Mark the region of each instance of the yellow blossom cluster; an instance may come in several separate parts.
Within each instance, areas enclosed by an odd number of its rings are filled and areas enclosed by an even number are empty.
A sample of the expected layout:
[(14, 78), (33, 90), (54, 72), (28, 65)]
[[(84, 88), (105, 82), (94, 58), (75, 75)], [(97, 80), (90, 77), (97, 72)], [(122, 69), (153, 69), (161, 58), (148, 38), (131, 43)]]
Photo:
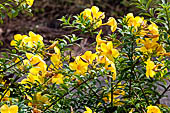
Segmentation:
[(158, 26), (153, 22), (152, 21), (150, 25), (148, 25), (146, 20), (144, 20), (144, 17), (140, 17), (138, 16), (134, 17), (133, 14), (134, 13), (129, 13), (128, 15), (127, 13), (126, 19), (124, 19), (127, 24), (129, 27), (133, 27), (135, 29), (132, 29), (134, 33), (138, 36), (146, 36), (150, 38), (154, 38), (158, 39), (159, 35)]
[(99, 53), (98, 60), (99, 63), (103, 63), (106, 65), (104, 66), (106, 70), (109, 70), (114, 74), (112, 75), (114, 80), (116, 79), (116, 70), (114, 62), (114, 59), (118, 57), (119, 55), (119, 54), (118, 50), (113, 47), (113, 45), (112, 41), (110, 41), (102, 40), (100, 34), (101, 36), (102, 30), (100, 30), (100, 31), (96, 38), (97, 45), (96, 46), (96, 51)]
[(14, 40), (11, 41), (11, 46), (15, 46), (16, 48), (20, 47), (19, 48), (25, 47), (34, 48), (32, 47), (37, 47), (38, 43), (39, 45), (39, 46), (43, 47), (44, 45), (43, 41), (43, 37), (41, 35), (33, 33), (34, 32), (30, 31), (28, 36), (26, 35), (17, 34), (14, 36)]
[(144, 54), (150, 55), (155, 53), (157, 56), (162, 55), (166, 53), (166, 51), (163, 47), (162, 45), (157, 42), (157, 39), (147, 38), (143, 39), (145, 40), (138, 38), (136, 41), (136, 42), (139, 46), (143, 46), (140, 48), (136, 48), (137, 51), (140, 51)]
[(9, 107), (8, 105), (4, 104), (3, 107), (2, 105), (0, 109), (1, 113), (18, 113), (18, 106), (16, 105), (12, 105)]
[(92, 63), (95, 59), (97, 62), (97, 64), (105, 64), (104, 68), (107, 70), (109, 70), (114, 74), (112, 75), (114, 80), (116, 79), (116, 70), (114, 62), (114, 58), (116, 58), (120, 55), (119, 54), (118, 50), (113, 47), (113, 45), (112, 41), (101, 40), (101, 37), (100, 36), (102, 32), (102, 30), (100, 30), (100, 31), (96, 38), (97, 44), (96, 49), (96, 53), (93, 54), (91, 51), (87, 51), (83, 54), (85, 55), (77, 56), (75, 59), (75, 61), (70, 63), (69, 66), (71, 70), (75, 70), (75, 74), (80, 74), (84, 75), (87, 71), (88, 69), (88, 65), (91, 64), (92, 66)]
[(106, 17), (105, 16), (104, 12), (99, 11), (99, 8), (96, 6), (92, 6), (91, 9), (89, 8), (86, 9), (82, 12), (79, 14), (83, 16), (84, 20), (90, 20), (90, 23), (93, 25), (94, 29), (101, 27), (99, 26), (107, 25), (111, 27), (111, 31), (114, 32), (115, 31), (117, 27), (117, 23), (115, 19), (112, 17), (111, 16), (108, 20), (108, 22), (102, 24), (102, 20)]
[[(145, 62), (146, 66), (146, 75), (148, 78), (151, 77), (153, 78), (156, 73), (155, 71), (157, 66), (154, 62), (150, 60), (152, 56), (156, 55), (157, 56), (168, 56), (169, 54), (170, 53), (166, 53), (166, 51), (161, 43), (157, 42), (159, 41), (159, 32), (158, 27), (155, 23), (151, 21), (151, 23), (152, 24), (148, 25), (146, 19), (145, 21), (143, 17), (136, 16), (135, 18), (132, 13), (128, 13), (130, 14), (127, 14), (125, 21), (129, 27), (133, 27), (133, 31), (136, 36), (140, 36), (140, 38), (136, 39), (136, 43), (139, 48), (135, 48), (136, 51), (140, 51), (141, 52), (149, 57), (147, 61)], [(166, 70), (161, 70), (162, 72)], [(159, 63), (158, 65), (160, 65)]]
[(153, 106), (151, 105), (147, 107), (147, 113), (161, 113), (160, 109), (156, 106)]

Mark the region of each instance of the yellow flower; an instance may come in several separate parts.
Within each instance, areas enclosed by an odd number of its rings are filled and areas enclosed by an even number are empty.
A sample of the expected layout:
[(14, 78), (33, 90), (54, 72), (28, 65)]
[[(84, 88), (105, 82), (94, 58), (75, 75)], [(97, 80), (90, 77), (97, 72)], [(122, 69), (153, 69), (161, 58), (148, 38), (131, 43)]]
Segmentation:
[(63, 75), (59, 73), (60, 74), (57, 74), (52, 77), (52, 83), (60, 84), (63, 83)]
[(17, 105), (13, 105), (9, 107), (7, 106), (9, 105), (3, 104), (5, 105), (1, 106), (1, 111), (0, 109), (1, 113), (18, 113), (18, 106)]
[[(3, 98), (2, 97), (0, 94), (0, 100), (3, 101), (9, 101), (10, 100), (9, 96), (10, 98), (10, 91), (9, 89)], [(4, 94), (6, 91), (5, 89)], [(1, 98), (2, 98), (2, 99), (1, 100)]]
[[(83, 112), (85, 113), (93, 113), (91, 109), (90, 108), (85, 106), (86, 110), (86, 111)], [(96, 113), (95, 111), (94, 113)]]
[(155, 23), (151, 22), (152, 23), (148, 26), (149, 34), (146, 36), (149, 36), (151, 38), (156, 38), (158, 41), (159, 37), (159, 34), (158, 27)]
[(134, 109), (132, 108), (129, 112), (129, 113), (133, 113)]
[(39, 43), (41, 48), (42, 47), (44, 46), (43, 39), (43, 37), (41, 35), (37, 34), (37, 35), (34, 33), (30, 31), (29, 34), (29, 36), (25, 35), (22, 35), (18, 34), (14, 36), (14, 40), (11, 41), (11, 46), (17, 46), (17, 43), (20, 42), (19, 48), (20, 47), (26, 46), (32, 48), (33, 47), (37, 47), (38, 43)]
[[(115, 89), (118, 91), (114, 91), (113, 94), (113, 102), (115, 106), (120, 106), (124, 104), (120, 101), (120, 99), (116, 97), (118, 97), (125, 94), (125, 92), (124, 91), (120, 89)], [(104, 97), (103, 99), (107, 104), (107, 102), (111, 102), (111, 93), (110, 91), (107, 95), (107, 97)]]
[(128, 22), (128, 26), (132, 27), (132, 26), (136, 28), (141, 26), (142, 24), (143, 22), (144, 24), (144, 18), (142, 17), (137, 16), (135, 17), (134, 18), (133, 13), (129, 13), (128, 15), (127, 13), (126, 20), (127, 24)]
[(30, 73), (29, 72), (27, 78), (23, 79), (20, 83), (21, 84), (27, 84), (28, 82), (35, 83), (36, 82), (37, 83), (36, 81), (40, 82), (39, 83), (43, 83), (44, 79), (42, 76), (38, 75), (34, 75)]
[(100, 36), (102, 32), (102, 31), (101, 29), (96, 37), (96, 43), (97, 41), (96, 50), (97, 52), (101, 51), (100, 47), (102, 43), (105, 43), (106, 45), (107, 41), (101, 39), (101, 36)]
[(35, 97), (36, 101), (36, 103), (41, 104), (50, 104), (48, 96), (48, 94), (46, 94), (42, 95), (41, 92), (38, 92)]
[(58, 47), (54, 47), (55, 53), (56, 54), (52, 54), (51, 58), (50, 58), (52, 63), (54, 63), (50, 65), (49, 69), (58, 69), (60, 67), (61, 69), (62, 64), (61, 60), (61, 56), (60, 49)]
[(87, 51), (84, 53), (85, 54), (81, 56), (81, 58), (88, 62), (90, 64), (92, 64), (93, 60), (98, 56), (96, 54), (92, 54), (92, 52), (91, 51)]
[(70, 63), (69, 66), (71, 70), (76, 70), (75, 73), (76, 74), (85, 74), (86, 70), (87, 72), (88, 67), (88, 63), (85, 63), (85, 62), (81, 60), (80, 56), (77, 56), (75, 59), (75, 61)]
[(162, 55), (162, 54), (166, 53), (166, 51), (163, 47), (162, 45), (159, 45), (156, 49), (157, 56)]
[(102, 50), (101, 54), (104, 55), (106, 55), (112, 62), (113, 60), (113, 58), (117, 58), (119, 55), (119, 54), (118, 50), (113, 48), (113, 44), (112, 41), (108, 41), (107, 44), (103, 43), (101, 45), (101, 52)]
[(139, 43), (143, 45), (144, 46), (140, 48), (136, 48), (137, 52), (138, 50), (144, 53), (145, 54), (153, 53), (155, 51), (159, 44), (156, 42), (157, 41), (149, 38), (145, 38), (145, 40), (139, 39), (137, 39), (136, 43), (137, 41), (137, 45)]
[(107, 43), (107, 41), (101, 39), (101, 36), (100, 36), (102, 32), (102, 31), (101, 29), (96, 37), (96, 39), (97, 45), (101, 45), (103, 43)]
[(128, 13), (130, 14), (127, 14), (125, 21), (126, 23), (127, 21), (127, 25), (130, 27), (134, 26), (132, 27), (135, 27), (131, 30), (134, 32), (135, 32), (136, 36), (145, 36), (148, 32), (146, 29), (147, 21), (143, 19), (145, 18), (137, 16), (135, 17), (134, 18), (133, 13)]
[(106, 25), (111, 26), (111, 31), (114, 32), (115, 31), (117, 27), (117, 23), (115, 19), (112, 17), (111, 16), (108, 20), (108, 22), (102, 25)]
[(146, 63), (145, 61), (146, 65), (146, 75), (148, 78), (151, 77), (153, 78), (155, 74), (155, 71), (152, 70), (156, 67), (155, 66), (154, 62), (150, 60), (150, 57), (147, 61)]
[(44, 45), (43, 41), (43, 37), (41, 35), (37, 34), (37, 35), (31, 31), (29, 33), (29, 36), (25, 35), (22, 36), (25, 38), (22, 39), (21, 46), (26, 46), (26, 45), (31, 48), (33, 47), (37, 47), (38, 43), (39, 43), (42, 48)]
[(104, 66), (106, 70), (110, 70), (113, 74), (112, 76), (114, 81), (116, 78), (116, 68), (114, 63), (105, 56), (100, 56), (98, 57), (98, 61), (99, 63), (103, 63), (106, 65)]
[(32, 6), (34, 1), (35, 0), (26, 0), (26, 3), (30, 6)]
[(37, 35), (31, 31), (29, 33), (29, 37), (32, 39), (30, 40), (32, 43), (32, 48), (33, 46), (33, 45), (37, 45), (38, 43), (39, 42), (41, 46), (44, 46), (43, 39), (43, 37), (41, 35), (37, 34)]
[(99, 8), (95, 6), (91, 6), (93, 7), (90, 9), (88, 8), (83, 11), (80, 15), (83, 15), (83, 18), (86, 19), (88, 18), (92, 24), (95, 23), (94, 29), (95, 27), (95, 29), (101, 26), (102, 24), (102, 19), (106, 18), (105, 17), (104, 13), (100, 11), (99, 12)]
[(161, 113), (160, 109), (156, 106), (153, 106), (151, 105), (147, 107), (147, 113)]
[(44, 60), (42, 60), (42, 58), (38, 55), (34, 55), (31, 53), (26, 53), (26, 55), (28, 59), (33, 67), (31, 71), (31, 73), (36, 74), (38, 74), (38, 72), (41, 72), (43, 77), (45, 75), (47, 66)]
[(17, 46), (17, 43), (23, 39), (23, 36), (21, 34), (17, 34), (15, 35), (14, 36), (14, 40), (11, 41), (10, 45), (13, 46)]

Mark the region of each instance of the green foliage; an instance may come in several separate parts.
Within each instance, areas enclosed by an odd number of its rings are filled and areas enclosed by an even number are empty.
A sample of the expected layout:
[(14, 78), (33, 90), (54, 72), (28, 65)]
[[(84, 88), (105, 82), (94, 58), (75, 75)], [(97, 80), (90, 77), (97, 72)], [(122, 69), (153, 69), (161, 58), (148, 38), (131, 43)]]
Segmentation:
[[(43, 37), (30, 31), (28, 35), (16, 34), (10, 44), (15, 48), (6, 53), (1, 52), (3, 58), (0, 58), (0, 101), (1, 111), (5, 104), (9, 106), (16, 105), (19, 107), (19, 113), (25, 112), (30, 113), (48, 113), (55, 112), (59, 113), (72, 112), (74, 113), (87, 111), (87, 112), (91, 113), (92, 111), (104, 113), (127, 113), (131, 111), (135, 113), (146, 112), (153, 112), (154, 109), (159, 112), (167, 113), (170, 109), (170, 108), (160, 102), (169, 90), (170, 86), (166, 81), (170, 82), (169, 65), (170, 61), (167, 59), (170, 55), (169, 50), (169, 13), (169, 3), (162, 1), (159, 8), (151, 7), (152, 0), (147, 1), (139, 0), (133, 3), (140, 8), (144, 15), (148, 17), (147, 20), (138, 16), (134, 17), (132, 13), (128, 14), (117, 21), (112, 17), (108, 19), (108, 22), (104, 23), (102, 21), (105, 17), (104, 12), (99, 11), (98, 7), (94, 6), (90, 9), (86, 9), (81, 13), (76, 16), (63, 17), (59, 20), (63, 22), (63, 27), (68, 28), (83, 34), (88, 34), (92, 37), (96, 36), (96, 47), (92, 48), (96, 52), (88, 51), (77, 56), (74, 55), (74, 45), (81, 47), (77, 42), (86, 38), (84, 36), (78, 37), (72, 32), (68, 35), (63, 34), (63, 39), (57, 39), (54, 41), (50, 41), (51, 45), (44, 44)], [(110, 27), (112, 33), (104, 35), (101, 29), (104, 29), (103, 26)], [(159, 24), (158, 20), (164, 21), (166, 23)], [(162, 92), (158, 91), (158, 86), (162, 88)]]
[(0, 3), (0, 23), (2, 24), (4, 19), (7, 17), (12, 18), (16, 17), (19, 13), (20, 12), (27, 12), (27, 14), (32, 15), (31, 12), (30, 6), (26, 4), (26, 0), (1, 0)]

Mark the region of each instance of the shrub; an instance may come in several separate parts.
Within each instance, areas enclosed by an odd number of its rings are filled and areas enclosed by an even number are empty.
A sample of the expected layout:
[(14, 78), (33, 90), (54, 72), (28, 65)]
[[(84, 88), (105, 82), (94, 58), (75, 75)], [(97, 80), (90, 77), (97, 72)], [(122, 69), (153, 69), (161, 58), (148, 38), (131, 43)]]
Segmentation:
[[(55, 41), (51, 41), (51, 45), (44, 44), (42, 36), (31, 31), (26, 35), (16, 34), (10, 45), (15, 47), (8, 53), (1, 53), (4, 57), (0, 59), (0, 83), (1, 87), (0, 91), (0, 104), (2, 113), (9, 112), (17, 113), (18, 112), (38, 113), (43, 112), (49, 113), (54, 112), (60, 113), (71, 112), (79, 112), (90, 113), (94, 112), (117, 113), (136, 112), (159, 113), (164, 112), (166, 113), (170, 110), (168, 106), (164, 105), (160, 101), (169, 89), (170, 85), (166, 86), (166, 80), (170, 80), (169, 71), (169, 62), (168, 57), (170, 56), (169, 47), (169, 13), (169, 3), (164, 1), (159, 5), (163, 7), (156, 8), (157, 12), (153, 13), (160, 18), (155, 17), (151, 17), (147, 19), (143, 17), (133, 15), (133, 13), (129, 13), (117, 21), (111, 16), (105, 24), (102, 20), (105, 18), (104, 12), (100, 11), (98, 7), (94, 6), (86, 9), (76, 16), (71, 17), (63, 17), (59, 20), (63, 22), (64, 27), (70, 27), (83, 34), (90, 34), (92, 38), (96, 37), (95, 48), (95, 52), (88, 51), (77, 56), (73, 56), (73, 50), (70, 48), (74, 45), (80, 46), (77, 42), (84, 39), (76, 36), (75, 34), (69, 35), (64, 35), (64, 39), (56, 39)], [(103, 26), (110, 27), (111, 33), (104, 36), (102, 30)], [(151, 1), (144, 3), (139, 1), (142, 5), (144, 11), (145, 5), (151, 4)], [(159, 84), (164, 89), (163, 92), (159, 92), (157, 88)], [(158, 24), (159, 20), (163, 22), (162, 24)], [(163, 18), (160, 17), (164, 14)]]

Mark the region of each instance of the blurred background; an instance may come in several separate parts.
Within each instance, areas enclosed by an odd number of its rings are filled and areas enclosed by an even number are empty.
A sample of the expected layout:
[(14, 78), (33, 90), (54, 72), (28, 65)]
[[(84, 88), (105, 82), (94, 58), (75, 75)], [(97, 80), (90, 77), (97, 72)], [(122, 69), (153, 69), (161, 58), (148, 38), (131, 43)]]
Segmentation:
[(69, 34), (69, 31), (65, 30), (63, 30), (61, 26), (60, 27), (61, 22), (57, 20), (59, 19), (63, 16), (68, 15), (74, 15), (79, 14), (86, 8), (90, 8), (94, 5), (99, 7), (101, 12), (105, 12), (106, 17), (105, 20), (106, 22), (109, 17), (120, 18), (130, 12), (137, 13), (137, 9), (134, 6), (130, 5), (130, 4), (132, 0), (34, 0), (34, 3), (31, 9), (32, 9), (32, 16), (28, 15), (25, 15), (28, 13), (19, 13), (19, 14), (16, 18), (8, 19), (10, 18), (5, 18), (3, 24), (0, 24), (0, 39), (5, 44), (1, 45), (1, 48), (10, 48), (9, 44), (14, 35), (18, 33), (21, 34), (28, 34), (29, 31), (34, 31), (34, 32), (42, 35), (46, 41), (47, 43), (49, 39), (50, 40), (53, 40), (57, 38), (61, 38), (61, 36), (65, 34)]

